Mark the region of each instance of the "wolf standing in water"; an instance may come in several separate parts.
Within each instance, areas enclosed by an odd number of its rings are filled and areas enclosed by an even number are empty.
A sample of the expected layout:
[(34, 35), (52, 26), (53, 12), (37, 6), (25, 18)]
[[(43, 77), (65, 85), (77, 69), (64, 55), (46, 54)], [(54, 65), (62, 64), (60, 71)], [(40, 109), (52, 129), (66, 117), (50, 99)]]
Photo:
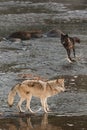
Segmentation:
[(9, 93), (8, 98), (8, 102), (9, 106), (12, 106), (13, 104), (14, 98), (17, 92), (18, 96), (19, 94), (20, 100), (18, 103), (18, 107), (20, 111), (20, 112), (24, 112), (21, 107), (22, 104), (25, 99), (26, 101), (26, 109), (30, 110), (31, 113), (35, 113), (31, 110), (30, 105), (30, 103), (32, 96), (40, 98), (41, 102), (43, 108), (46, 113), (49, 111), (49, 108), (47, 104), (47, 98), (57, 94), (61, 92), (65, 91), (64, 83), (64, 79), (59, 79), (55, 80), (51, 80), (46, 82), (45, 81), (37, 80), (26, 80), (21, 83), (22, 84), (18, 84), (14, 87), (13, 87)]

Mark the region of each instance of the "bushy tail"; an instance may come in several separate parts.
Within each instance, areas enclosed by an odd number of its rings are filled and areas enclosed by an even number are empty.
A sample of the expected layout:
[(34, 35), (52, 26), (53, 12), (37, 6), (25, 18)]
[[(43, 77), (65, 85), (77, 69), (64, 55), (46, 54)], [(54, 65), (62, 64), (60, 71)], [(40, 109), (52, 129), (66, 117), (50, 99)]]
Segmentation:
[(13, 106), (14, 98), (17, 92), (17, 87), (18, 89), (19, 85), (18, 83), (16, 86), (12, 88), (8, 95), (8, 104), (11, 108), (12, 104)]

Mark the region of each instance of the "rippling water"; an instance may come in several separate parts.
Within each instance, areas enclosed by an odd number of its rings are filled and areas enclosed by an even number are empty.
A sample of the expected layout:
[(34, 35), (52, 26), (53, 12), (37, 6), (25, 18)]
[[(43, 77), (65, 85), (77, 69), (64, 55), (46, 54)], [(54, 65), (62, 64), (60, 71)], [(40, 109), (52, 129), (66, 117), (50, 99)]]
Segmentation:
[[(60, 29), (64, 32), (69, 34), (71, 36), (78, 36), (81, 40), (81, 44), (76, 44), (76, 53), (77, 61), (73, 63), (69, 63), (66, 58), (66, 52), (63, 47), (60, 43), (60, 37), (53, 38), (49, 37), (43, 37), (39, 39), (33, 39), (25, 41), (19, 42), (1, 41), (0, 44), (0, 103), (0, 112), (4, 113), (0, 118), (0, 129), (29, 129), (27, 128), (34, 129), (47, 129), (67, 130), (65, 129), (86, 130), (87, 128), (87, 80), (87, 30), (87, 0), (78, 0), (78, 2), (74, 1), (66, 0), (49, 0), (51, 1), (45, 0), (31, 0), (20, 0), (22, 1), (14, 0), (12, 1), (8, 0), (6, 1), (2, 0), (0, 3), (0, 36), (5, 37), (15, 31), (24, 30), (34, 30), (41, 29), (45, 33), (51, 29), (56, 28)], [(62, 93), (49, 99), (48, 103), (53, 112), (47, 115), (49, 116), (43, 114), (43, 111), (39, 99), (36, 100), (34, 97), (32, 100), (31, 107), (36, 110), (41, 107), (41, 111), (37, 115), (23, 114), (18, 114), (17, 112), (16, 105), (19, 98), (17, 97), (14, 104), (12, 108), (9, 108), (7, 104), (7, 95), (10, 90), (15, 84), (20, 82), (24, 79), (19, 75), (28, 74), (32, 75), (32, 78), (39, 76), (44, 79), (52, 79), (61, 77), (65, 77), (65, 86), (67, 86), (67, 92)], [(25, 102), (22, 106), (25, 107)]]

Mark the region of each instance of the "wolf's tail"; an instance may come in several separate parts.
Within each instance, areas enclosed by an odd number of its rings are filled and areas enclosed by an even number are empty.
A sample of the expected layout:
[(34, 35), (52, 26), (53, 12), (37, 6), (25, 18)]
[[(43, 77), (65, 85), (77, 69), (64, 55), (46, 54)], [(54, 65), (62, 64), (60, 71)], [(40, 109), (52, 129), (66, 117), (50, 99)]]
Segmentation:
[(12, 107), (14, 100), (14, 98), (17, 92), (17, 88), (21, 85), (19, 84), (18, 84), (12, 88), (8, 95), (8, 104), (11, 108)]

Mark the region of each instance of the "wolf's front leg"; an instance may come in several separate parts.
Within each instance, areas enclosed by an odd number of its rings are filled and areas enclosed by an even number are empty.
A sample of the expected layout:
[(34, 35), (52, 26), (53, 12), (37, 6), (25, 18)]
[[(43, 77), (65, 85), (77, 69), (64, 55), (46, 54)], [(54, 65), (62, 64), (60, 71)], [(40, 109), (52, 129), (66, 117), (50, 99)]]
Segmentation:
[(46, 108), (48, 112), (52, 112), (51, 111), (48, 106), (47, 104)]
[(41, 101), (42, 106), (46, 114), (47, 112), (48, 114), (47, 108), (46, 99), (42, 98)]
[(51, 109), (50, 111), (49, 107), (47, 103), (47, 99), (45, 99), (45, 104), (47, 112), (51, 112)]

